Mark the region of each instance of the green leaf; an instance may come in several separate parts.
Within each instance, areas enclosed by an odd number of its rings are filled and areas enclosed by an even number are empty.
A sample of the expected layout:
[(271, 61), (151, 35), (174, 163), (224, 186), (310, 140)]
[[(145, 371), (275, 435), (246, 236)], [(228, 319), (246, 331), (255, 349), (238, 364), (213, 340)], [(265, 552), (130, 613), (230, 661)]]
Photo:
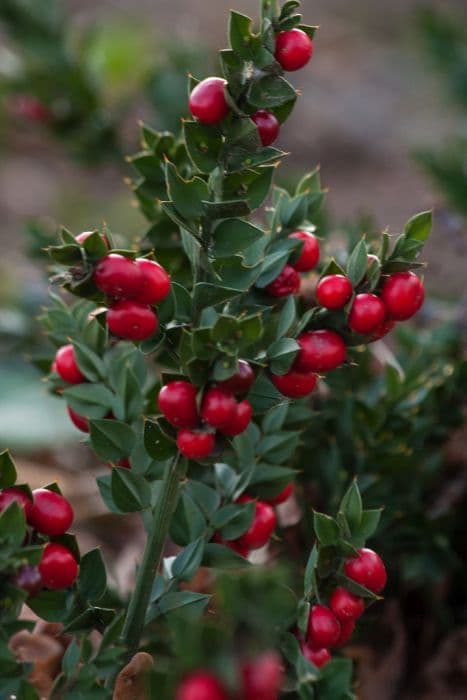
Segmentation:
[(215, 229), (213, 236), (214, 236), (213, 253), (216, 257), (229, 257), (237, 253), (241, 253), (247, 248), (265, 236), (262, 230), (248, 222), (238, 219), (230, 219), (222, 221)]
[(115, 610), (106, 608), (96, 607), (90, 607), (70, 621), (65, 624), (64, 632), (72, 632), (89, 631), (95, 629), (102, 633), (113, 620), (115, 616)]
[(73, 341), (73, 345), (78, 366), (82, 373), (92, 382), (97, 382), (105, 376), (105, 371), (104, 364), (100, 357), (88, 347), (85, 345), (76, 341)]
[(77, 643), (76, 639), (72, 639), (62, 659), (62, 672), (68, 677), (72, 676), (76, 672), (81, 656), (81, 650)]
[(138, 512), (150, 506), (150, 490), (147, 482), (142, 475), (133, 472), (128, 469), (113, 467), (111, 477), (111, 492), (113, 500), (119, 509), (125, 512)]
[(286, 335), (296, 321), (296, 304), (295, 299), (291, 294), (285, 301), (280, 313), (276, 334), (276, 338), (279, 339)]
[(179, 500), (173, 517), (171, 522), (170, 531), (171, 537), (175, 543), (182, 546), (186, 546), (195, 540), (204, 536), (207, 526), (206, 518), (200, 508), (188, 492), (184, 490)]
[(270, 409), (274, 406), (285, 403), (284, 398), (280, 392), (276, 388), (265, 374), (264, 372), (258, 373), (258, 376), (249, 393), (249, 400), (253, 407), (255, 414), (259, 413), (263, 413)]
[(410, 239), (422, 242), (426, 241), (431, 233), (433, 220), (433, 215), (432, 211), (425, 211), (414, 216), (408, 221), (404, 229), (404, 233), (407, 238)]
[(316, 536), (319, 542), (324, 546), (334, 545), (338, 542), (340, 535), (339, 527), (336, 521), (331, 517), (327, 515), (314, 511), (314, 528)]
[(295, 90), (291, 84), (281, 76), (266, 75), (258, 80), (254, 81), (250, 90), (248, 98), (251, 105), (260, 109), (271, 109), (296, 100), (297, 94)]
[(28, 607), (41, 618), (49, 622), (60, 622), (64, 620), (68, 613), (66, 602), (68, 597), (68, 591), (62, 590), (56, 591), (42, 590), (36, 596), (28, 598)]
[(76, 244), (70, 244), (58, 246), (49, 246), (47, 250), (54, 261), (60, 264), (69, 266), (74, 265), (83, 261), (82, 251), (79, 245), (75, 243)]
[(259, 36), (253, 35), (251, 30), (252, 22), (251, 18), (238, 12), (231, 11), (229, 23), (229, 39), (232, 50), (239, 56), (247, 60), (252, 58), (261, 45), (261, 40)]
[(255, 511), (255, 502), (241, 504), (228, 504), (222, 507), (215, 515), (212, 522), (213, 527), (221, 532), (221, 536), (228, 541), (236, 539), (246, 532), (253, 522)]
[(215, 471), (216, 483), (220, 492), (227, 498), (232, 498), (237, 488), (240, 476), (229, 465), (222, 463), (217, 463), (214, 465)]
[(355, 534), (364, 541), (373, 536), (377, 529), (381, 518), (382, 513), (382, 509), (370, 509), (366, 510), (363, 510), (360, 525)]
[(2, 541), (4, 546), (6, 542), (14, 549), (20, 548), (26, 535), (26, 522), (23, 508), (16, 502), (12, 502), (0, 515), (0, 541)]
[(272, 433), (276, 431), (281, 429), (287, 416), (287, 414), (290, 406), (286, 403), (281, 404), (281, 405), (273, 407), (266, 415), (263, 420), (263, 430), (265, 434)]
[(13, 486), (16, 482), (17, 476), (16, 467), (8, 449), (4, 449), (0, 454), (0, 488), (4, 489)]
[(110, 412), (113, 406), (114, 395), (107, 387), (102, 384), (88, 384), (85, 383), (66, 388), (63, 392), (63, 396), (75, 411), (80, 414), (92, 419), (97, 419), (101, 418)]
[(158, 606), (162, 614), (164, 614), (178, 610), (182, 610), (184, 614), (192, 615), (194, 614), (196, 618), (200, 616), (208, 604), (210, 599), (209, 595), (188, 591), (180, 591), (167, 593), (158, 601)]
[(106, 242), (102, 235), (97, 231), (93, 231), (91, 235), (87, 237), (82, 245), (86, 253), (87, 257), (94, 261), (94, 260), (98, 260), (107, 255), (108, 251), (108, 247)]
[(123, 422), (115, 420), (106, 419), (90, 421), (90, 437), (92, 447), (98, 457), (104, 461), (116, 462), (123, 458), (128, 457), (135, 444), (136, 438), (134, 431), (130, 426)]
[(364, 238), (363, 237), (353, 250), (347, 264), (347, 275), (354, 287), (356, 287), (362, 280), (365, 276), (368, 265), (368, 255), (367, 246)]
[(254, 210), (262, 205), (268, 196), (275, 171), (274, 166), (263, 166), (257, 168), (230, 174), (225, 177), (223, 183), (223, 191), (224, 197), (238, 197), (246, 200), (250, 210)]
[(353, 534), (360, 527), (362, 516), (362, 501), (359, 489), (356, 481), (354, 480), (345, 494), (340, 504), (339, 511), (342, 512)]
[(195, 167), (202, 173), (209, 173), (217, 166), (222, 146), (222, 138), (221, 133), (216, 131), (211, 125), (205, 125), (198, 122), (185, 121), (183, 125), (185, 141), (188, 154)]
[(298, 342), (294, 339), (290, 338), (281, 338), (276, 341), (268, 348), (267, 353), (268, 358), (270, 361), (270, 369), (275, 374), (282, 375), (287, 373), (290, 369), (300, 349)]
[(250, 566), (249, 562), (239, 554), (235, 552), (231, 549), (222, 545), (212, 543), (208, 543), (205, 548), (202, 565), (205, 566), (216, 569), (231, 569), (242, 568)]
[(213, 488), (200, 481), (196, 481), (190, 480), (187, 485), (186, 490), (203, 513), (206, 518), (210, 518), (220, 505), (221, 499), (221, 494)]
[(204, 538), (199, 538), (191, 543), (181, 552), (177, 556), (173, 562), (171, 570), (174, 577), (180, 581), (190, 581), (200, 567), (203, 556), (205, 543)]
[(100, 549), (96, 548), (83, 555), (80, 562), (80, 569), (78, 581), (78, 589), (85, 600), (95, 602), (99, 600), (105, 594), (107, 585), (107, 577), (104, 563)]
[(180, 176), (175, 165), (167, 161), (166, 166), (166, 179), (168, 194), (174, 206), (181, 216), (187, 219), (195, 219), (204, 215), (204, 210), (201, 201), (209, 199), (209, 190), (205, 181), (198, 177), (194, 177), (192, 180), (186, 181)]
[(317, 583), (316, 580), (316, 570), (318, 562), (319, 556), (319, 551), (316, 544), (311, 551), (308, 559), (305, 571), (304, 578), (304, 594), (307, 599), (311, 598), (315, 591)]

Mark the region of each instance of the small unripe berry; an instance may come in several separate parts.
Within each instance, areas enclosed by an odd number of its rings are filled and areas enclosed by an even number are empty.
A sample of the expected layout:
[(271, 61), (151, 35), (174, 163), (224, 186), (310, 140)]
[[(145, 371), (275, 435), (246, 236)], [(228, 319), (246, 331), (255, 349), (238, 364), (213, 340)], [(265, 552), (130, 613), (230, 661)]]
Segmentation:
[(295, 71), (300, 69), (306, 65), (312, 57), (313, 51), (313, 45), (309, 36), (302, 30), (296, 28), (286, 31), (280, 32), (276, 38), (275, 57), (284, 70), (289, 71)]
[(82, 432), (86, 433), (90, 432), (89, 422), (87, 418), (80, 415), (69, 406), (67, 406), (67, 410), (70, 418), (76, 428)]
[(317, 375), (312, 373), (304, 373), (292, 370), (284, 375), (271, 375), (271, 380), (278, 390), (286, 397), (296, 399), (305, 397), (312, 393), (317, 383)]
[(358, 618), (363, 614), (365, 607), (363, 599), (353, 594), (343, 587), (338, 587), (333, 592), (329, 601), (329, 605), (333, 613), (340, 621), (348, 619), (354, 620)]
[(317, 667), (320, 668), (327, 664), (331, 659), (331, 655), (328, 649), (319, 649), (315, 650), (311, 648), (308, 644), (302, 642), (301, 649), (302, 653), (305, 658)]
[(319, 304), (325, 308), (332, 310), (336, 310), (345, 306), (352, 296), (353, 290), (352, 284), (346, 276), (338, 274), (324, 276), (319, 282), (316, 289), (316, 298)]
[(152, 305), (160, 302), (167, 297), (170, 291), (171, 285), (170, 277), (163, 267), (155, 261), (143, 258), (139, 258), (135, 261), (141, 272), (142, 276), (142, 283), (137, 293), (133, 299), (139, 303)]
[(251, 116), (251, 118), (257, 126), (259, 135), (263, 146), (268, 146), (276, 140), (279, 134), (280, 128), (280, 123), (274, 114), (265, 110), (259, 110)]
[(181, 454), (190, 459), (203, 459), (209, 456), (213, 451), (215, 444), (215, 435), (212, 433), (192, 430), (184, 428), (178, 432), (177, 439), (177, 446)]
[(58, 349), (56, 354), (54, 363), (55, 363), (54, 369), (61, 378), (68, 383), (73, 384), (78, 384), (86, 381), (86, 378), (79, 369), (76, 358), (75, 350), (72, 344), (67, 344)]
[(300, 346), (300, 350), (294, 363), (294, 369), (301, 372), (325, 372), (333, 370), (342, 365), (346, 357), (346, 346), (342, 338), (335, 332), (331, 330), (324, 329), (307, 332), (298, 337), (297, 341)]
[(301, 281), (298, 273), (291, 265), (286, 265), (278, 277), (265, 287), (266, 292), (275, 297), (283, 297), (299, 293)]
[(288, 236), (288, 238), (299, 239), (304, 241), (298, 260), (294, 263), (290, 263), (294, 269), (299, 272), (307, 272), (313, 269), (318, 264), (320, 257), (320, 248), (318, 239), (310, 232), (304, 231), (296, 231)]
[(159, 393), (158, 400), (159, 408), (167, 420), (173, 425), (178, 428), (194, 428), (198, 424), (199, 418), (196, 397), (197, 399), (197, 389), (190, 382), (177, 380), (169, 383), (162, 387)]
[(397, 321), (404, 321), (409, 319), (417, 313), (423, 304), (425, 296), (423, 282), (412, 272), (399, 272), (392, 275), (384, 282), (381, 293), (382, 299), (386, 307), (387, 313), (390, 318)]
[(227, 423), (222, 425), (219, 429), (224, 435), (231, 436), (235, 436), (240, 434), (246, 430), (251, 420), (253, 411), (251, 405), (248, 400), (243, 400), (236, 405), (236, 409), (234, 417)]
[(384, 304), (380, 298), (374, 294), (368, 293), (364, 293), (356, 295), (349, 314), (348, 323), (351, 330), (358, 334), (365, 335), (373, 333), (384, 322), (386, 315), (386, 310)]
[(247, 361), (240, 359), (238, 362), (238, 370), (233, 376), (226, 380), (217, 383), (217, 386), (225, 391), (235, 394), (244, 394), (248, 392), (255, 380), (255, 375), (251, 366)]
[(152, 336), (156, 331), (158, 327), (158, 319), (156, 314), (149, 306), (128, 300), (122, 300), (115, 303), (108, 311), (106, 317), (107, 324), (110, 332), (117, 337), (134, 341), (142, 341)]
[(77, 578), (79, 569), (78, 565), (71, 551), (61, 544), (55, 543), (48, 543), (45, 547), (39, 567), (39, 571), (43, 582), (46, 587), (52, 590), (58, 590), (67, 588), (71, 586)]
[(347, 559), (344, 566), (344, 570), (347, 577), (371, 591), (375, 593), (381, 592), (384, 588), (387, 582), (387, 575), (384, 563), (377, 553), (370, 549), (366, 548), (362, 548), (358, 550), (358, 556)]
[(228, 700), (228, 695), (221, 682), (217, 679), (215, 675), (208, 671), (199, 670), (192, 673), (183, 680), (178, 687), (175, 694), (175, 700)]
[(331, 647), (337, 643), (340, 633), (340, 626), (339, 622), (332, 611), (327, 607), (323, 605), (314, 605), (311, 610), (308, 621), (307, 642), (314, 650)]
[(227, 116), (229, 109), (225, 94), (225, 87), (227, 83), (224, 79), (217, 77), (211, 77), (205, 79), (195, 86), (190, 95), (189, 102), (189, 108), (192, 115), (202, 123), (207, 124), (214, 124), (219, 122)]
[(24, 491), (15, 487), (10, 487), (0, 491), (0, 513), (7, 509), (11, 503), (15, 502), (22, 507), (27, 521), (30, 522), (32, 507), (32, 501)]
[(266, 502), (271, 505), (276, 506), (281, 504), (287, 501), (291, 496), (294, 490), (294, 485), (292, 481), (277, 495), (274, 497), (266, 499)]
[(214, 387), (207, 390), (203, 398), (201, 406), (201, 416), (203, 420), (213, 427), (220, 428), (232, 422), (236, 418), (237, 404), (232, 394), (216, 387)]
[(45, 489), (38, 489), (33, 492), (33, 504), (30, 519), (31, 524), (35, 530), (43, 534), (55, 537), (65, 533), (69, 528), (73, 521), (73, 510), (68, 500), (58, 493)]
[(241, 670), (242, 678), (242, 700), (277, 700), (283, 681), (284, 675), (282, 659), (277, 652), (272, 650), (265, 652), (251, 661), (242, 664)]
[(133, 261), (119, 254), (111, 253), (100, 260), (95, 269), (93, 277), (96, 286), (105, 294), (112, 297), (123, 298), (130, 298), (136, 295), (141, 287), (142, 279), (141, 271), (138, 265)]
[[(277, 521), (276, 515), (272, 506), (265, 502), (261, 501), (256, 502), (254, 518), (250, 528), (236, 541), (250, 550), (261, 548), (268, 543), (275, 529)], [(241, 503), (254, 500), (248, 496), (242, 496), (236, 502)]]

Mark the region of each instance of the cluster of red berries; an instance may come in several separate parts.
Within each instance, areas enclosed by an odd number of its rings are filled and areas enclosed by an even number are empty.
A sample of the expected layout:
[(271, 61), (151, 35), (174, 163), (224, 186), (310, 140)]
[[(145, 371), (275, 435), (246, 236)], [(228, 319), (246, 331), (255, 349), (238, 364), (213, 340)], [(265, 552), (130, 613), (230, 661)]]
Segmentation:
[(237, 401), (236, 396), (246, 394), (255, 380), (254, 372), (248, 362), (240, 359), (237, 373), (232, 377), (205, 390), (198, 410), (198, 389), (188, 381), (173, 381), (162, 387), (158, 399), (159, 408), (166, 419), (178, 429), (177, 444), (180, 453), (191, 459), (202, 459), (207, 457), (213, 452), (215, 445), (216, 431), (229, 437), (241, 434), (248, 426), (252, 417), (252, 407), (248, 400)]
[[(252, 660), (241, 663), (239, 670), (238, 689), (234, 696), (238, 700), (277, 700), (283, 682), (284, 674), (282, 661), (280, 655), (276, 652), (271, 650), (264, 653)], [(177, 688), (175, 695), (175, 700), (229, 700), (232, 696), (224, 685), (213, 672), (205, 670), (198, 670), (187, 675)]]
[[(0, 491), (0, 512), (4, 511), (12, 502), (16, 502), (23, 509), (26, 520), (31, 529), (31, 534), (36, 533), (52, 538), (61, 536), (68, 531), (73, 521), (73, 510), (68, 500), (58, 493), (45, 489), (38, 489), (32, 492), (32, 500), (27, 492), (18, 487), (12, 487)], [(44, 586), (52, 590), (65, 589), (72, 585), (77, 577), (79, 568), (78, 564), (73, 554), (68, 548), (57, 542), (49, 541), (45, 546), (39, 566), (25, 566), (14, 576), (13, 583), (17, 586), (27, 591), (30, 596), (37, 594)]]
[[(306, 658), (319, 667), (323, 666), (330, 660), (331, 656), (329, 649), (343, 646), (348, 642), (354, 631), (356, 622), (365, 610), (364, 600), (342, 587), (338, 587), (330, 594), (328, 606), (318, 604), (313, 606), (309, 616), (306, 640), (302, 640), (301, 644), (302, 652)], [(357, 556), (347, 559), (344, 564), (344, 571), (347, 577), (374, 593), (380, 593), (385, 587), (387, 580), (386, 570), (383, 562), (377, 553), (370, 549), (360, 548)]]
[[(189, 102), (189, 108), (192, 115), (202, 123), (207, 124), (217, 124), (227, 116), (230, 110), (225, 91), (227, 81), (218, 77), (209, 77), (195, 86), (190, 95)], [(312, 41), (306, 33), (298, 28), (278, 33), (276, 40), (275, 58), (285, 71), (295, 71), (305, 66), (312, 57), (313, 49)], [(280, 122), (272, 112), (262, 109), (252, 114), (250, 118), (254, 121), (257, 126), (259, 136), (263, 146), (269, 146), (277, 139), (280, 129)]]
[(303, 243), (298, 258), (296, 254), (292, 254), (291, 258), (277, 277), (265, 288), (266, 292), (272, 296), (279, 298), (299, 293), (301, 284), (300, 272), (308, 272), (315, 268), (319, 261), (320, 257), (320, 252), (319, 241), (311, 232), (300, 230), (290, 234), (287, 238), (301, 240)]

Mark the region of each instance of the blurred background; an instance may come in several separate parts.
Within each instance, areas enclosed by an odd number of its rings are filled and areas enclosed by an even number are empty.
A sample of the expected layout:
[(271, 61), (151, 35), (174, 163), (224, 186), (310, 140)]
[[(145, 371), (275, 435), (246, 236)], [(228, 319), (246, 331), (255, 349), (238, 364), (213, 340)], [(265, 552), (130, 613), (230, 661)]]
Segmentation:
[[(107, 223), (111, 229), (130, 239), (142, 234), (148, 225), (132, 200), (126, 179), (132, 173), (124, 157), (138, 150), (138, 120), (158, 128), (176, 129), (186, 104), (186, 73), (190, 70), (198, 79), (217, 70), (216, 51), (226, 46), (226, 20), (230, 2), (198, 0), (70, 0), (66, 4), (47, 0), (2, 0), (0, 7), (0, 279), (0, 448), (10, 446), (20, 461), (22, 478), (34, 487), (59, 478), (65, 494), (73, 492), (84, 546), (100, 541), (120, 557), (115, 567), (122, 579), (131, 571), (138, 529), (126, 548), (113, 540), (93, 481), (81, 479), (83, 470), (98, 467), (66, 417), (63, 403), (47, 394), (40, 373), (26, 357), (33, 356), (39, 367), (48, 351), (35, 319), (47, 301), (46, 260), (40, 249), (54, 238), (59, 223), (76, 233)], [(407, 219), (417, 211), (435, 208), (435, 229), (424, 258), (430, 263), (426, 281), (430, 297), (423, 314), (424, 335), (402, 337), (394, 352), (413, 380), (400, 400), (416, 395), (423, 423), (416, 434), (407, 433), (405, 446), (435, 460), (417, 496), (417, 508), (424, 513), (437, 495), (435, 518), (443, 521), (418, 558), (401, 562), (399, 575), (412, 613), (416, 592), (430, 595), (446, 583), (439, 567), (439, 551), (454, 580), (467, 582), (462, 565), (463, 548), (452, 551), (450, 538), (466, 535), (461, 514), (467, 499), (462, 403), (456, 391), (465, 389), (467, 376), (462, 341), (466, 328), (465, 260), (467, 255), (467, 44), (466, 0), (394, 0), (383, 5), (369, 0), (304, 0), (303, 13), (307, 23), (320, 25), (311, 67), (293, 76), (303, 95), (280, 137), (279, 146), (293, 155), (277, 174), (284, 184), (319, 163), (329, 195), (320, 226), (326, 231), (359, 232), (388, 228), (393, 235), (399, 233)], [(433, 657), (430, 643), (417, 650), (417, 661), (433, 668), (427, 688), (412, 689), (406, 698), (466, 698), (467, 670), (448, 657), (459, 643), (448, 634), (467, 618), (467, 595), (453, 602), (443, 591), (443, 612), (432, 630), (431, 643), (448, 630), (446, 656)], [(366, 649), (367, 697), (391, 698), (391, 666), (400, 666), (406, 647), (399, 628), (405, 610), (390, 611), (388, 654), (381, 666)], [(252, 0), (235, 0), (235, 9), (256, 16), (258, 4)], [(404, 488), (399, 475), (380, 497), (389, 501)], [(414, 527), (414, 550), (419, 552), (424, 520)], [(454, 668), (464, 679), (453, 684), (440, 680)], [(361, 371), (369, 393), (373, 384), (371, 365)], [(325, 483), (320, 485), (328, 506), (336, 499)], [(429, 370), (433, 383), (420, 384), (420, 372)], [(365, 458), (369, 464), (376, 457), (367, 444)], [(425, 628), (419, 624), (411, 632), (421, 636)]]

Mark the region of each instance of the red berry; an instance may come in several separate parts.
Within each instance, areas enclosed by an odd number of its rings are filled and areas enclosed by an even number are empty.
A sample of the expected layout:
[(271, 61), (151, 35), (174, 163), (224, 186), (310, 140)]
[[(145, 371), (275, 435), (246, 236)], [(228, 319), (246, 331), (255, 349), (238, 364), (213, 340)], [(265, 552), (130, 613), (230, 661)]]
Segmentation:
[(135, 261), (138, 266), (142, 274), (142, 282), (139, 290), (134, 298), (137, 302), (150, 305), (158, 303), (165, 299), (170, 292), (171, 284), (170, 277), (162, 266), (156, 262), (145, 258), (139, 258)]
[(363, 614), (365, 607), (363, 599), (353, 594), (343, 587), (338, 587), (333, 592), (330, 598), (329, 606), (336, 617), (341, 621), (349, 619), (354, 620), (358, 618)]
[(242, 664), (241, 670), (242, 678), (242, 696), (243, 700), (277, 700), (283, 681), (284, 676), (282, 659), (278, 653), (272, 650), (265, 652), (251, 661)]
[(385, 320), (374, 332), (371, 337), (369, 341), (370, 343), (381, 339), (391, 332), (394, 328), (396, 324), (395, 321)]
[(117, 337), (135, 341), (142, 341), (152, 336), (156, 331), (158, 327), (158, 319), (156, 314), (149, 306), (128, 300), (122, 300), (117, 302), (108, 310), (106, 318), (107, 324), (111, 333)]
[(24, 491), (18, 488), (12, 487), (0, 491), (0, 513), (4, 511), (11, 503), (15, 502), (23, 508), (26, 520), (30, 522), (32, 507), (32, 501)]
[(45, 586), (50, 589), (54, 590), (65, 589), (72, 585), (77, 578), (79, 567), (71, 551), (61, 544), (55, 543), (48, 543), (45, 547), (39, 567), (39, 571)]
[(255, 380), (255, 375), (253, 370), (248, 362), (240, 359), (238, 362), (238, 370), (233, 376), (226, 380), (217, 383), (217, 386), (225, 391), (235, 394), (243, 394), (248, 392)]
[(123, 458), (116, 463), (118, 467), (129, 469), (131, 469), (131, 464), (128, 458)]
[(311, 233), (306, 231), (296, 231), (288, 236), (288, 238), (299, 239), (304, 241), (298, 260), (294, 263), (292, 263), (292, 267), (299, 272), (307, 272), (313, 269), (318, 264), (320, 257), (320, 248), (318, 239)]
[(250, 552), (248, 548), (240, 543), (236, 540), (228, 541), (224, 540), (220, 534), (221, 533), (215, 533), (212, 539), (212, 542), (225, 546), (229, 548), (242, 556), (242, 557), (247, 558)]
[(196, 399), (197, 395), (197, 389), (190, 382), (177, 380), (169, 383), (161, 388), (158, 398), (158, 405), (165, 418), (173, 425), (178, 428), (194, 428), (198, 424), (199, 418)]
[(417, 313), (423, 304), (425, 296), (423, 282), (412, 272), (399, 272), (392, 275), (384, 282), (381, 293), (382, 299), (386, 307), (388, 315), (391, 319), (398, 321), (404, 321), (409, 319)]
[(349, 315), (348, 322), (350, 329), (356, 333), (364, 335), (370, 334), (376, 331), (385, 320), (386, 312), (384, 304), (380, 298), (374, 294), (368, 293), (364, 293), (356, 295)]
[(55, 537), (65, 533), (69, 528), (73, 521), (73, 510), (68, 500), (58, 493), (45, 489), (38, 489), (33, 492), (33, 503), (30, 520), (32, 526), (40, 533)]
[(129, 298), (133, 297), (138, 293), (142, 283), (142, 275), (140, 267), (133, 261), (119, 254), (111, 253), (100, 260), (95, 269), (93, 277), (96, 286), (104, 293), (112, 297)]
[(276, 37), (275, 58), (285, 71), (295, 71), (300, 69), (306, 65), (312, 57), (313, 51), (313, 45), (309, 36), (303, 31), (297, 28), (281, 32)]
[(212, 433), (192, 430), (184, 428), (178, 432), (177, 439), (177, 446), (181, 454), (190, 459), (202, 459), (208, 457), (213, 451), (215, 444), (215, 435)]
[(203, 420), (213, 427), (220, 428), (232, 422), (236, 418), (237, 404), (232, 394), (216, 387), (214, 387), (207, 390), (203, 398), (201, 406), (201, 416)]
[(248, 426), (251, 420), (253, 411), (251, 405), (248, 400), (243, 400), (236, 405), (236, 412), (233, 418), (226, 424), (222, 425), (219, 430), (225, 435), (232, 436), (241, 434)]
[(78, 414), (69, 406), (67, 406), (67, 410), (70, 418), (76, 428), (82, 432), (86, 433), (90, 432), (89, 422), (87, 418)]
[(210, 77), (202, 81), (192, 90), (189, 100), (189, 107), (191, 114), (201, 122), (207, 124), (214, 124), (219, 122), (227, 116), (229, 109), (225, 94), (225, 88), (227, 81), (218, 77)]
[(325, 372), (333, 370), (342, 365), (346, 357), (346, 346), (342, 338), (334, 331), (325, 329), (306, 332), (296, 340), (300, 346), (300, 350), (294, 363), (294, 369), (303, 372)]
[(276, 506), (281, 504), (287, 501), (291, 496), (294, 490), (294, 485), (292, 481), (277, 495), (274, 497), (268, 499), (265, 501), (271, 505)]
[(297, 271), (291, 265), (286, 265), (278, 277), (265, 287), (265, 290), (271, 295), (275, 297), (283, 297), (299, 293), (301, 281)]
[[(236, 540), (240, 545), (252, 550), (260, 548), (268, 543), (275, 529), (277, 520), (275, 512), (272, 506), (265, 502), (257, 500), (256, 505), (254, 518), (250, 527), (241, 537)], [(248, 502), (254, 500), (248, 496), (242, 496), (236, 501), (239, 503)]]
[[(94, 233), (91, 231), (88, 232), (83, 232), (79, 234), (75, 237), (77, 243), (81, 245)], [(101, 238), (105, 244), (108, 249), (110, 247), (109, 242), (106, 236), (101, 234)]]
[(54, 369), (63, 380), (71, 384), (78, 384), (87, 380), (80, 370), (77, 363), (75, 351), (73, 345), (68, 344), (58, 349), (55, 358), (55, 364)]
[(46, 124), (51, 120), (52, 114), (48, 107), (34, 97), (27, 95), (17, 95), (12, 100), (10, 104), (10, 109), (13, 115), (34, 122)]
[(273, 113), (265, 110), (259, 110), (251, 116), (251, 118), (257, 126), (259, 135), (263, 146), (268, 146), (276, 140), (279, 134), (280, 128), (280, 123)]
[(276, 387), (285, 397), (298, 399), (310, 395), (315, 387), (318, 379), (316, 375), (312, 373), (304, 373), (292, 370), (284, 375), (271, 375), (271, 380)]
[(345, 306), (351, 297), (353, 292), (353, 288), (349, 279), (343, 275), (337, 274), (324, 276), (318, 284), (316, 290), (316, 298), (319, 304), (325, 308), (333, 310), (339, 309)]
[(344, 566), (344, 570), (347, 577), (371, 591), (375, 593), (381, 592), (384, 588), (387, 582), (387, 575), (384, 563), (377, 553), (370, 549), (366, 548), (362, 548), (358, 550), (358, 556), (347, 559)]
[(17, 587), (22, 589), (28, 593), (31, 598), (38, 593), (43, 587), (43, 581), (37, 566), (26, 565), (19, 570), (12, 579), (12, 584)]
[(344, 646), (350, 639), (355, 629), (355, 619), (347, 619), (340, 622), (341, 626), (341, 630), (338, 641), (335, 646), (338, 647)]
[(337, 643), (340, 633), (340, 624), (332, 611), (327, 607), (319, 604), (312, 607), (309, 617), (307, 635), (307, 642), (314, 650), (331, 647)]
[(328, 649), (319, 649), (315, 650), (305, 643), (302, 643), (301, 648), (303, 656), (309, 661), (317, 667), (321, 668), (331, 660), (331, 655)]
[(175, 695), (175, 700), (228, 700), (228, 694), (218, 679), (210, 671), (194, 671), (184, 679), (177, 688)]

